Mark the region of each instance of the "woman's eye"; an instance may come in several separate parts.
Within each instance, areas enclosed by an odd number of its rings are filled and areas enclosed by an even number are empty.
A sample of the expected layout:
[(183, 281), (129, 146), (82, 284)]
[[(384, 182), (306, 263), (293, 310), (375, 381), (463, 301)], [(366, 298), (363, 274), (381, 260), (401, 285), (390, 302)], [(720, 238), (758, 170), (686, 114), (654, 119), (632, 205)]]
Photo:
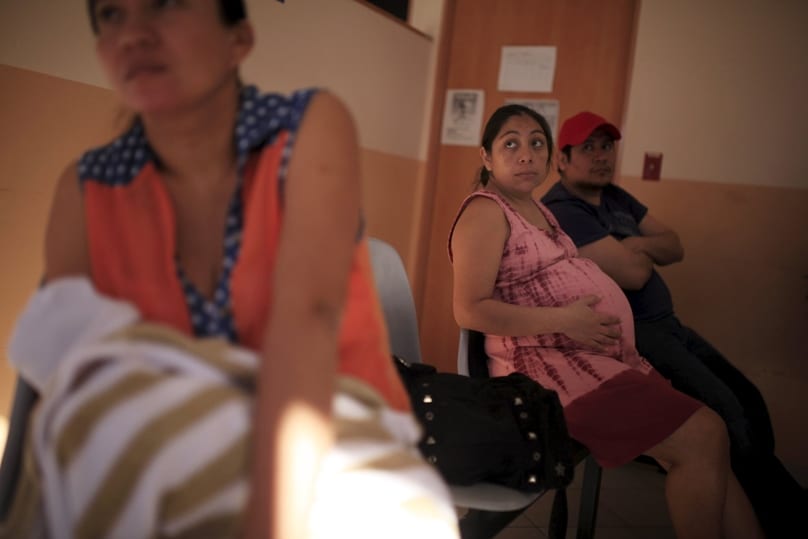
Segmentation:
[(101, 5), (96, 11), (96, 20), (100, 23), (110, 23), (119, 22), (122, 17), (122, 10), (118, 6), (106, 4), (108, 5)]
[(510, 149), (515, 148), (517, 144), (516, 143), (515, 141), (506, 141), (504, 145), (506, 149), (507, 148)]
[(591, 143), (587, 143), (582, 146), (582, 150), (587, 153), (592, 152), (594, 148), (592, 144)]
[(613, 144), (612, 142), (608, 142), (603, 144), (602, 149), (606, 151), (610, 151), (612, 150), (614, 145)]
[(536, 148), (540, 148), (544, 146), (544, 141), (539, 139), (537, 139), (533, 141), (533, 147)]

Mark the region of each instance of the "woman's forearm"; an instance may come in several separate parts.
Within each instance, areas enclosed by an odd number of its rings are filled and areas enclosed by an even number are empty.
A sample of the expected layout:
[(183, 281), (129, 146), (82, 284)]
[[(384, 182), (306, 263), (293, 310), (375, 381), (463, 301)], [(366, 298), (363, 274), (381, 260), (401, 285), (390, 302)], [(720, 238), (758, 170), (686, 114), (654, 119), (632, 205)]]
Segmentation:
[(322, 458), (333, 443), (333, 431), (330, 419), (336, 367), (337, 332), (334, 321), (324, 319), (329, 317), (317, 312), (296, 313), (287, 311), (279, 323), (273, 324), (268, 335), (258, 379), (258, 396), (254, 419), (253, 483), (248, 537), (280, 537), (297, 539), (305, 537), (307, 519)]
[(456, 318), (458, 326), (491, 334), (503, 336), (524, 336), (562, 332), (565, 328), (565, 307), (528, 307), (509, 304), (493, 299), (485, 299), (465, 308), (455, 308)]

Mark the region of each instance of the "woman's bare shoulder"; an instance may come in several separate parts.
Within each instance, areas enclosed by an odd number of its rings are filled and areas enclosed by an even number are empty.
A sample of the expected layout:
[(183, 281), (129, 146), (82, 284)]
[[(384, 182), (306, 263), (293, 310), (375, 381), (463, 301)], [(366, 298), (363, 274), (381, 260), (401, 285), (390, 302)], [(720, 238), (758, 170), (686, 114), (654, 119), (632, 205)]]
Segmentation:
[(506, 224), (506, 218), (503, 210), (498, 202), (487, 196), (478, 195), (472, 197), (466, 201), (458, 219), (458, 225), (462, 221), (468, 224), (486, 225), (499, 224)]
[(450, 256), (462, 266), (463, 253), (467, 254), (484, 252), (500, 253), (506, 241), (510, 231), (506, 216), (496, 200), (484, 196), (475, 196), (465, 202), (465, 205), (450, 236)]
[(339, 97), (327, 90), (318, 90), (312, 97), (304, 115), (301, 130), (322, 130), (330, 133), (343, 131), (351, 137), (355, 137), (355, 127), (353, 118), (347, 106)]

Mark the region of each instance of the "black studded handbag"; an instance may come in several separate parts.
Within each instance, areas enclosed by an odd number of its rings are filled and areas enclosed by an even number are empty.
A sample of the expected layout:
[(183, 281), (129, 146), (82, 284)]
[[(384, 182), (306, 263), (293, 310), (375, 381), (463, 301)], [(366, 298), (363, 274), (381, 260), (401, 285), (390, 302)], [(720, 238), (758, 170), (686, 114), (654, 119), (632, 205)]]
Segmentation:
[(505, 377), (474, 378), (452, 373), (440, 373), (432, 366), (421, 363), (410, 363), (400, 358), (393, 358), (410, 396), (414, 412), (425, 432), (418, 446), (425, 459), (434, 465), (449, 484), (466, 485), (484, 481), (495, 483), (526, 491), (564, 488), (572, 481), (574, 470), (575, 448), (567, 430), (561, 405), (557, 395), (521, 373), (513, 373)]

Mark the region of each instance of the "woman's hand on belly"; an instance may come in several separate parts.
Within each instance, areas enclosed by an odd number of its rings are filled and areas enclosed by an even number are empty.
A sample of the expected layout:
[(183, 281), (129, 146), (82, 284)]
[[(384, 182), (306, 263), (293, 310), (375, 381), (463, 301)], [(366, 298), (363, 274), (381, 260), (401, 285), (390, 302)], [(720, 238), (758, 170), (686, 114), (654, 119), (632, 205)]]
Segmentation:
[(600, 297), (593, 295), (586, 295), (566, 306), (559, 308), (559, 314), (562, 318), (562, 333), (571, 339), (589, 348), (603, 352), (617, 344), (621, 336), (620, 319), (616, 316), (595, 311), (592, 307), (600, 302)]

